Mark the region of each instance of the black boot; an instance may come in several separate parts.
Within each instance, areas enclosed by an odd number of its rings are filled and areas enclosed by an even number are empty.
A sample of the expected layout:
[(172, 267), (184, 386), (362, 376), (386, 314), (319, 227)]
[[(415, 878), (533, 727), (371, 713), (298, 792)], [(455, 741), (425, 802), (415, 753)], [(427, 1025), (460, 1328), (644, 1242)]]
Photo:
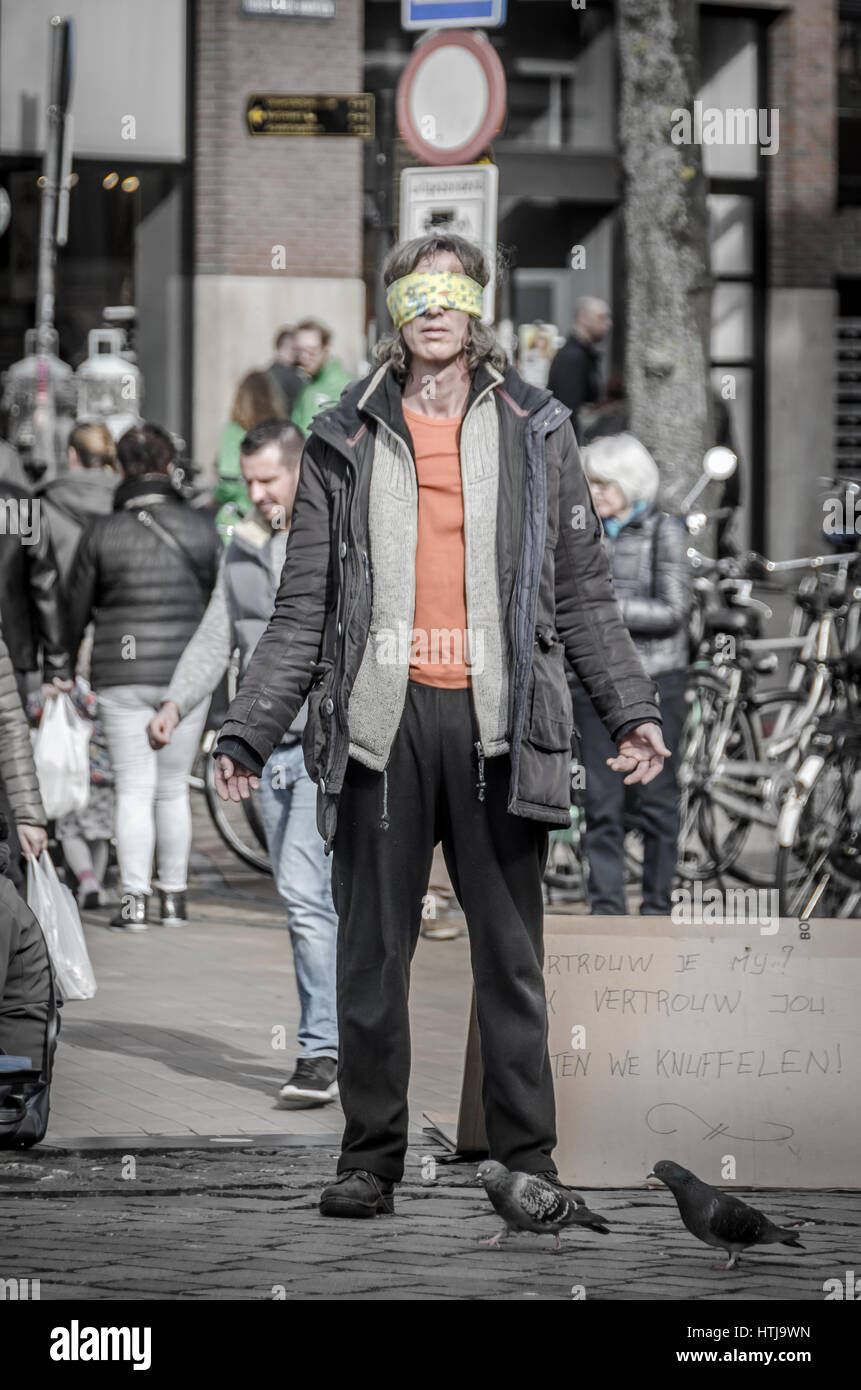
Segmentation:
[(162, 925), (182, 926), (187, 924), (185, 893), (166, 892), (159, 890), (160, 910), (160, 920)]
[(394, 1214), (394, 1184), (366, 1170), (350, 1170), (338, 1176), (335, 1181), (323, 1191), (320, 1201), (320, 1213), (325, 1216), (359, 1219), (373, 1217), (378, 1214)]

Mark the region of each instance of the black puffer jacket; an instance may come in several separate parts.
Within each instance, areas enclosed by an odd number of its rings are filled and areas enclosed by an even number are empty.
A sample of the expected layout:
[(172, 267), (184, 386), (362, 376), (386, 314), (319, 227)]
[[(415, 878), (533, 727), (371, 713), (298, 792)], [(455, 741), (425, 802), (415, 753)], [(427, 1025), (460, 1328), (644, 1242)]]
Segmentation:
[[(474, 373), (465, 416), (491, 391), (499, 424), (499, 479), (495, 545), (501, 611), (505, 614), (509, 680), (508, 739), (511, 749), (508, 812), (556, 825), (570, 825), (571, 703), (565, 676), (563, 650), (613, 737), (641, 722), (660, 720), (653, 684), (643, 670), (615, 602), (609, 566), (567, 411), (548, 391), (528, 386), (512, 368), (503, 376), (482, 365)], [(378, 429), (395, 438), (406, 466), (415, 466), (411, 437), (404, 418), (400, 390), (389, 369), (347, 388), (336, 407), (317, 416), (304, 452), (276, 608), (228, 713), (217, 748), (252, 769), (262, 766), (310, 692), (304, 744), (306, 768), (318, 785), (318, 828), (331, 849), (349, 749), (348, 704), (370, 631), (369, 489)]]
[[(222, 547), (210, 514), (189, 507), (163, 475), (150, 475), (124, 481), (116, 491), (112, 515), (96, 520), (82, 538), (74, 559), (68, 585), (69, 648), (76, 653), (88, 621), (95, 618), (91, 682), (97, 690), (116, 685), (168, 685), (178, 660), (203, 615), (215, 582)], [(150, 514), (164, 530), (169, 531), (191, 557), (188, 561), (137, 517), (141, 509)]]
[(50, 537), (50, 528), (38, 502), (28, 490), (6, 481), (0, 481), (0, 504), (6, 508), (5, 526), (0, 535), (0, 612), (4, 637), (15, 672), (27, 672), (42, 669), (46, 682), (58, 677), (69, 679), (73, 673), (65, 644), (56, 559)]
[(611, 553), (614, 585), (625, 623), (632, 636), (646, 670), (651, 677), (687, 668), (689, 656), (687, 623), (692, 601), (692, 572), (686, 556), (687, 534), (681, 519), (665, 514), (653, 503), (646, 511), (623, 527), (614, 540), (605, 541)]

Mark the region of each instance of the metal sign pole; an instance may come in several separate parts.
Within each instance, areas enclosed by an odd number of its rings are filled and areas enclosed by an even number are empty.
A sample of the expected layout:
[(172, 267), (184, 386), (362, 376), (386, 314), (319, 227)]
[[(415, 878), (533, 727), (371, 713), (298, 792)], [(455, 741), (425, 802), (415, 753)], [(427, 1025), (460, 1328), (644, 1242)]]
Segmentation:
[(36, 310), (37, 350), (40, 354), (51, 351), (53, 342), (55, 303), (57, 211), (66, 108), (68, 103), (71, 79), (71, 21), (55, 16), (50, 21), (52, 33), (51, 69), (45, 150), (42, 179), (42, 192)]

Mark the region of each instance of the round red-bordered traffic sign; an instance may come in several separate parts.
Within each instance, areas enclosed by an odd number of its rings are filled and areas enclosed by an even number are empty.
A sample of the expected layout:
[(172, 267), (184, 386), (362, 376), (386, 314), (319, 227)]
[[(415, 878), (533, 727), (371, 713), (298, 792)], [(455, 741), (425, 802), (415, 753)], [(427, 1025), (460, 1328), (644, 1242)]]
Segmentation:
[(403, 139), (416, 157), (431, 165), (469, 164), (482, 154), (500, 129), (505, 119), (507, 90), (503, 66), (494, 48), (483, 33), (467, 30), (442, 32), (420, 43), (414, 51), (400, 79), (397, 94), (397, 124)]

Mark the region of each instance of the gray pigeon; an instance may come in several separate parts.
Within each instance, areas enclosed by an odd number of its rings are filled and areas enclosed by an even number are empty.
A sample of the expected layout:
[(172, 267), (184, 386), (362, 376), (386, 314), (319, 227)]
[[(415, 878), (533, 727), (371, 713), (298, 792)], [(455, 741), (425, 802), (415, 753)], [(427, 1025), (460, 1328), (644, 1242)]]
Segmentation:
[(478, 1168), (475, 1181), (483, 1186), (494, 1209), (504, 1220), (505, 1225), (498, 1234), (479, 1243), (497, 1247), (506, 1234), (519, 1230), (556, 1234), (555, 1254), (563, 1247), (558, 1231), (565, 1226), (580, 1225), (608, 1235), (609, 1229), (603, 1218), (588, 1209), (582, 1196), (571, 1190), (553, 1184), (538, 1176), (509, 1170), (497, 1161), (485, 1161)]
[(675, 1197), (683, 1223), (690, 1233), (708, 1245), (726, 1251), (729, 1263), (713, 1267), (720, 1270), (731, 1270), (740, 1262), (740, 1252), (753, 1246), (778, 1243), (804, 1249), (795, 1232), (800, 1226), (779, 1227), (760, 1211), (748, 1205), (732, 1194), (718, 1190), (701, 1181), (690, 1171), (669, 1160), (660, 1160), (648, 1176), (657, 1178), (669, 1188)]

